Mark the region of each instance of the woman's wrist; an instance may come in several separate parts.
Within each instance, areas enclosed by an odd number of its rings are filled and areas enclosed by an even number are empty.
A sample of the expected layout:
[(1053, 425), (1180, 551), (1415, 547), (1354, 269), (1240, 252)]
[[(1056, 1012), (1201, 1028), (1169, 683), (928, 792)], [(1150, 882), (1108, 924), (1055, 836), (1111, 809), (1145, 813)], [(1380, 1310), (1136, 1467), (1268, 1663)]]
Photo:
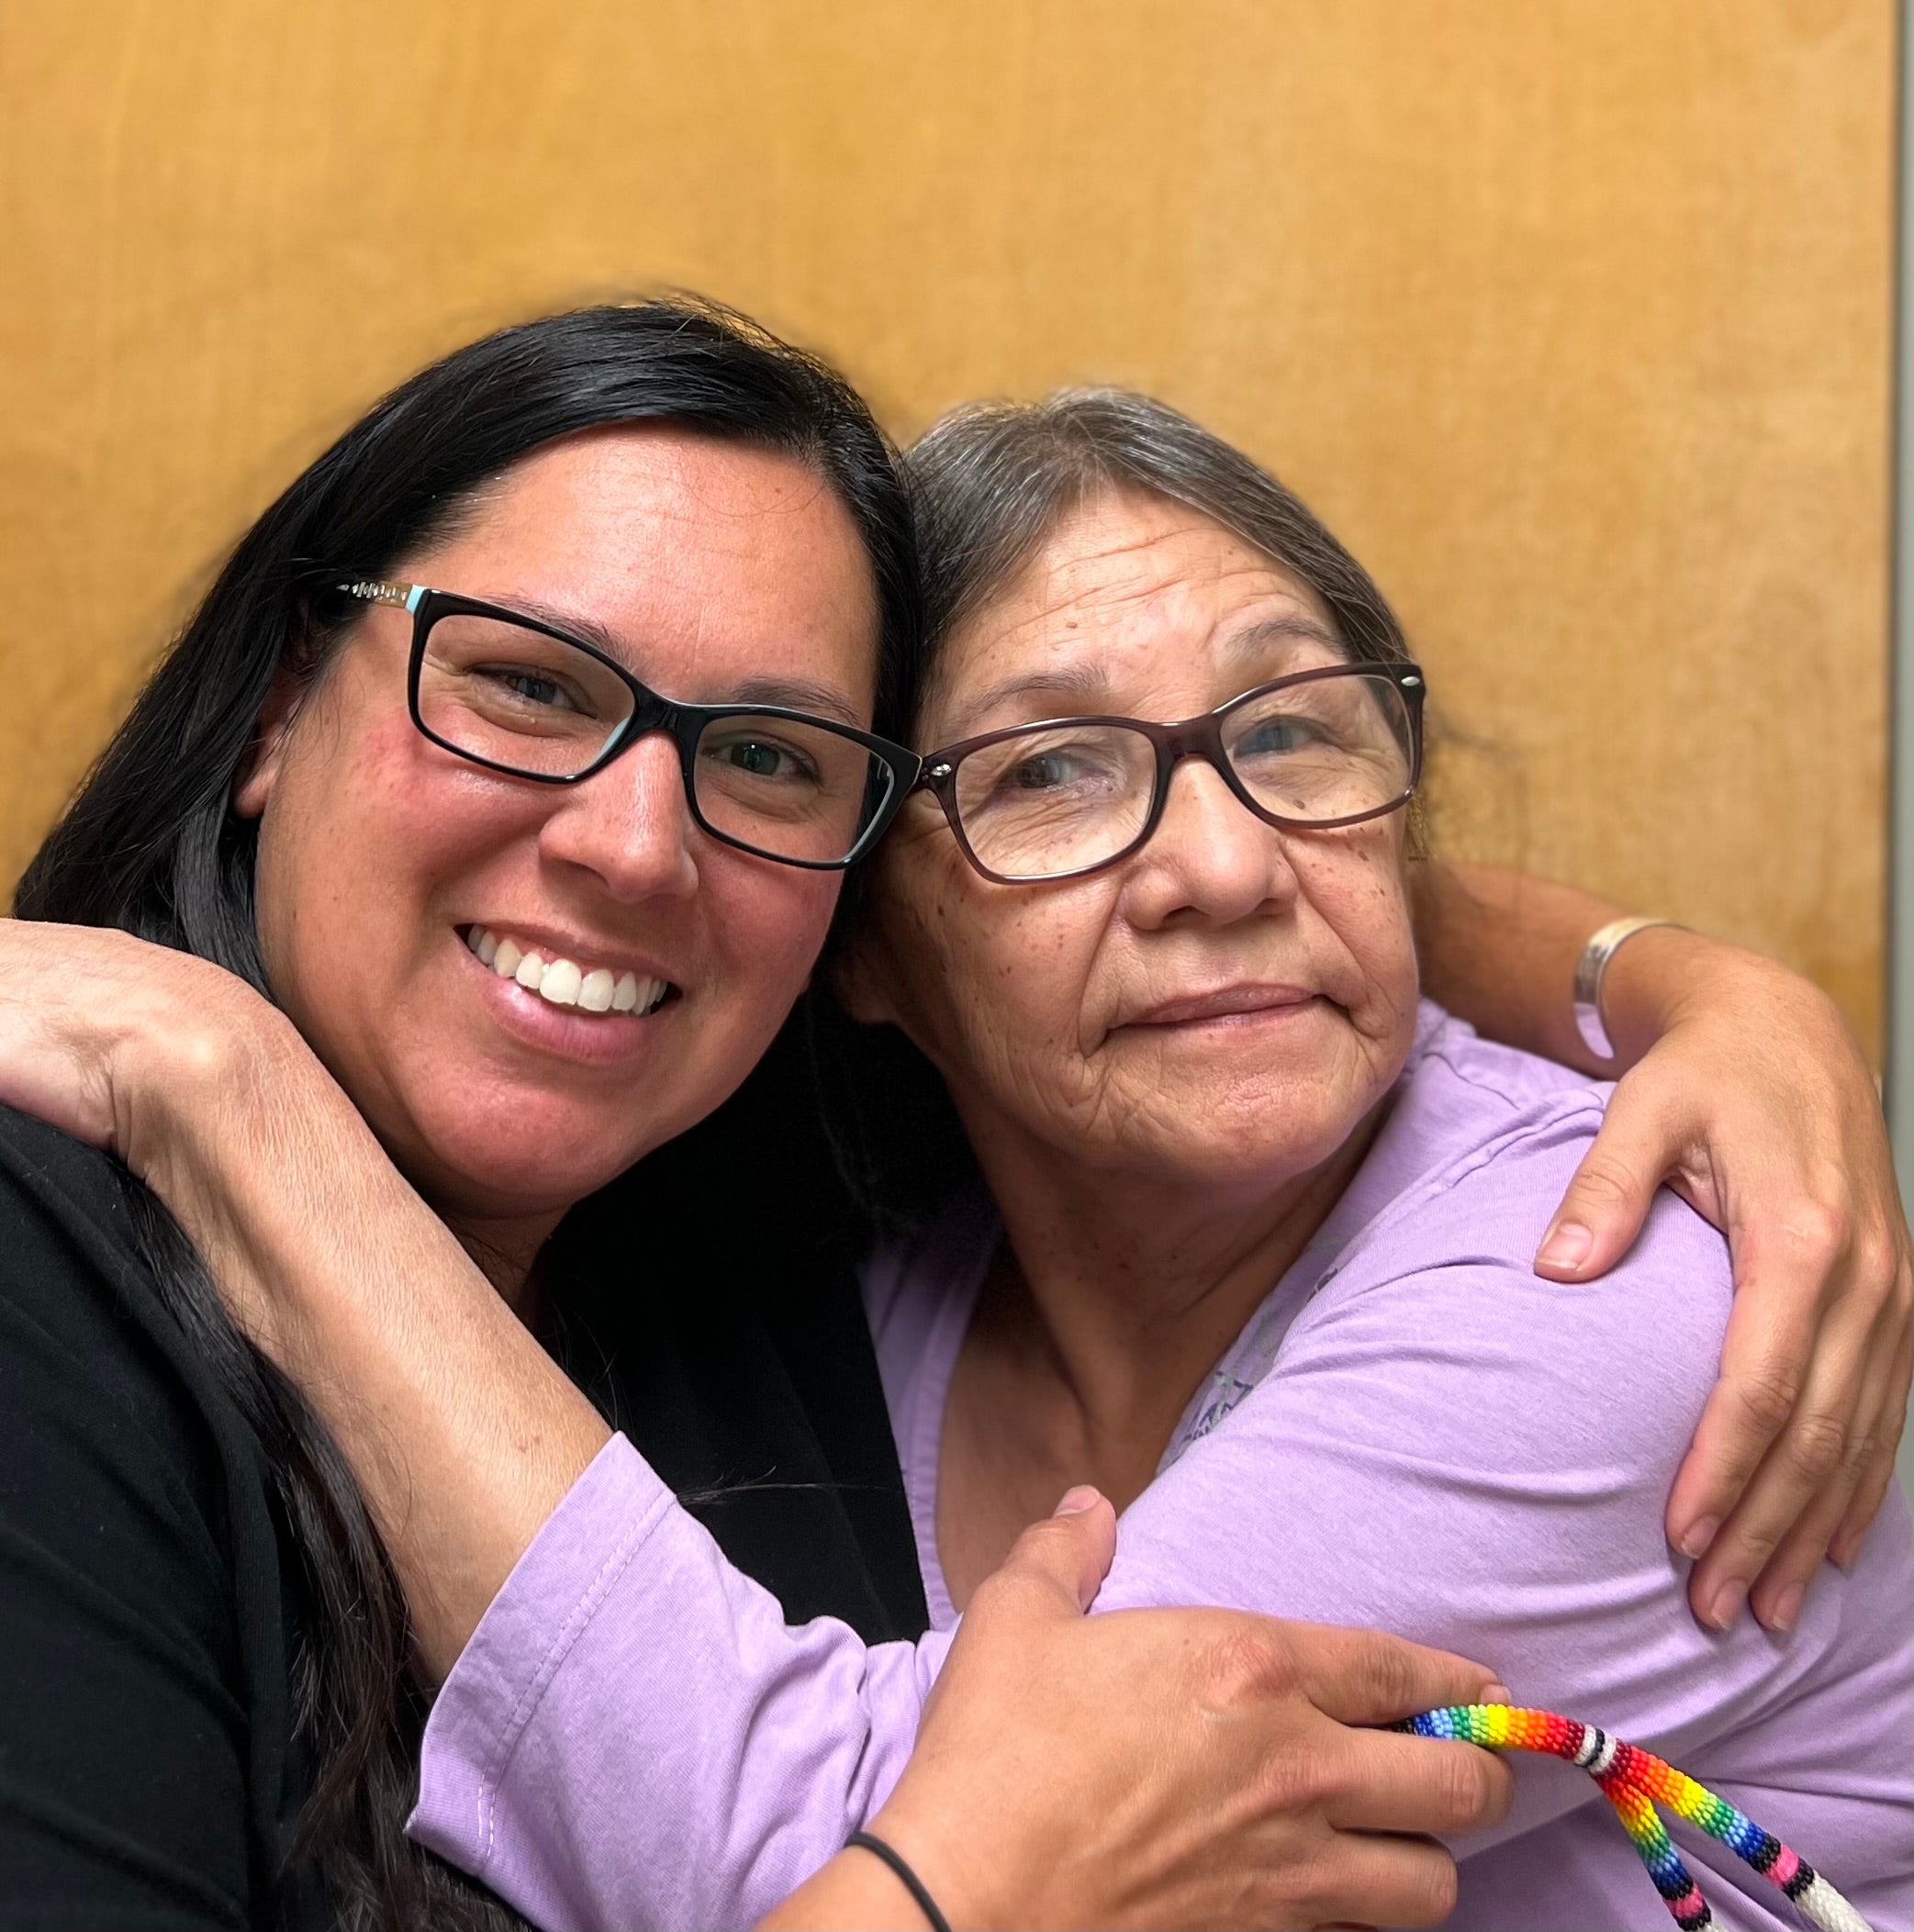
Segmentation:
[(1632, 934), (1609, 958), (1603, 978), (1600, 1001), (1604, 1023), (1614, 1050), (1613, 1071), (1618, 1075), (1632, 1067), (1655, 1045), (1698, 1011), (1721, 1013), (1750, 989), (1784, 979), (1804, 985), (1785, 968), (1754, 952), (1676, 925), (1655, 924)]
[[(989, 1882), (993, 1874), (979, 1870), (965, 1843), (952, 1830), (963, 1809), (937, 1797), (934, 1769), (913, 1758), (884, 1807), (867, 1823), (867, 1831), (890, 1848), (918, 1880), (947, 1925), (979, 1928), (1016, 1924), (1013, 1900), (1036, 1897), (1036, 1888)], [(926, 1922), (926, 1915), (912, 1899), (908, 1924)]]
[(928, 1922), (902, 1881), (880, 1860), (856, 1848), (841, 1852), (759, 1923), (757, 1932), (836, 1932), (861, 1926), (896, 1928), (926, 1926)]

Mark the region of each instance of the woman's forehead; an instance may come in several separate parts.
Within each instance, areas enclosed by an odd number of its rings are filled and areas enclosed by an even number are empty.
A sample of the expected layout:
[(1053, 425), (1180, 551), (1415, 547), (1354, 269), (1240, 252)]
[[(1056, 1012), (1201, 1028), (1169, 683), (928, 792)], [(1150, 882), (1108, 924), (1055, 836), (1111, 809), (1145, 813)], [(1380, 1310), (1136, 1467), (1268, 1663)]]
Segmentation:
[(1240, 687), (1347, 654), (1326, 604), (1299, 576), (1201, 511), (1161, 498), (1114, 492), (1087, 505), (1058, 526), (1024, 571), (952, 634), (941, 652), (930, 707), (943, 736), (959, 736), (1014, 720), (985, 715), (1032, 698), (1029, 716), (1055, 715), (1059, 699), (1075, 697), (1069, 709), (1092, 709), (1099, 695), (1171, 682), (1192, 688), (1240, 676)]

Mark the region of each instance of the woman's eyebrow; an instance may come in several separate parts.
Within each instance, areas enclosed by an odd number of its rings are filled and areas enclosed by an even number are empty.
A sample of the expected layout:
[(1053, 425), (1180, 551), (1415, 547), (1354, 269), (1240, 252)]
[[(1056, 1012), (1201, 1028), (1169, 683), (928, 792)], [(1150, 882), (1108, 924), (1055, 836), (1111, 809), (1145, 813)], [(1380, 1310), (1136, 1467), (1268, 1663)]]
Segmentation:
[(954, 740), (968, 734), (975, 722), (1013, 699), (1035, 695), (1053, 695), (1071, 700), (1080, 706), (1091, 706), (1107, 691), (1107, 680), (1102, 668), (1094, 663), (1081, 662), (1003, 679), (954, 708), (946, 720), (946, 734)]
[[(1036, 695), (1055, 695), (1085, 709), (1093, 709), (1108, 689), (1103, 667), (1093, 662), (1080, 662), (1001, 680), (951, 710), (944, 734), (951, 743), (969, 734), (978, 721), (1013, 699)], [(1222, 650), (1231, 660), (1250, 657), (1272, 643), (1313, 642), (1343, 655), (1347, 648), (1333, 630), (1304, 611), (1297, 611), (1262, 620), (1223, 640)]]
[[(806, 679), (774, 676), (751, 678), (710, 702), (743, 702), (811, 712), (864, 730), (865, 720), (850, 699), (832, 687)], [(510, 608), (528, 617), (593, 645), (645, 681), (633, 661), (629, 646), (598, 620), (588, 616), (556, 609), (533, 599), (516, 600)]]
[(843, 694), (831, 687), (806, 679), (769, 676), (746, 679), (723, 699), (714, 701), (761, 704), (820, 715), (860, 730), (867, 729), (865, 720)]
[(1316, 642), (1342, 654), (1347, 648), (1333, 629), (1307, 613), (1300, 611), (1263, 620), (1224, 640), (1222, 648), (1229, 657), (1238, 659), (1251, 655), (1274, 642)]

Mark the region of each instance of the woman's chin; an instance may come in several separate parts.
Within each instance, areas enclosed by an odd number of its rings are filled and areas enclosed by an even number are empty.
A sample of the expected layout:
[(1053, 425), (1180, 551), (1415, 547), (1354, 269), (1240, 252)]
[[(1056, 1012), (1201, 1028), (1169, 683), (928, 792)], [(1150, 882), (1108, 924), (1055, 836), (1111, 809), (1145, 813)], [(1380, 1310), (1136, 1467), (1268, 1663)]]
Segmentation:
[(667, 1134), (643, 1137), (627, 1123), (595, 1123), (573, 1108), (540, 1106), (533, 1096), (515, 1103), (507, 1097), (477, 1116), (426, 1119), (391, 1152), (407, 1175), (442, 1214), (454, 1221), (555, 1220), (574, 1205), (616, 1178)]
[(1255, 1200), (1333, 1161), (1360, 1127), (1369, 1107), (1351, 1096), (1339, 1105), (1326, 1105), (1321, 1090), (1297, 1092), (1287, 1105), (1273, 1098), (1269, 1089), (1249, 1083), (1191, 1098), (1189, 1105), (1140, 1107), (1125, 1117), (1107, 1164), (1114, 1168), (1215, 1201), (1237, 1198)]

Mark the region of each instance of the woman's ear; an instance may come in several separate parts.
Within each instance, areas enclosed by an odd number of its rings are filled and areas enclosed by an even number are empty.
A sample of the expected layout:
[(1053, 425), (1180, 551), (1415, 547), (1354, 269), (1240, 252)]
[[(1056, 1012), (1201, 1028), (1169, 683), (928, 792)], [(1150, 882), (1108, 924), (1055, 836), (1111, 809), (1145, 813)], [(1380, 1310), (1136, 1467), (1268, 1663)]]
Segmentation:
[(234, 783), (231, 798), (232, 809), (241, 818), (257, 818), (263, 815), (283, 761), (285, 745), (306, 683), (284, 664), (274, 676), (260, 713), (255, 739)]

